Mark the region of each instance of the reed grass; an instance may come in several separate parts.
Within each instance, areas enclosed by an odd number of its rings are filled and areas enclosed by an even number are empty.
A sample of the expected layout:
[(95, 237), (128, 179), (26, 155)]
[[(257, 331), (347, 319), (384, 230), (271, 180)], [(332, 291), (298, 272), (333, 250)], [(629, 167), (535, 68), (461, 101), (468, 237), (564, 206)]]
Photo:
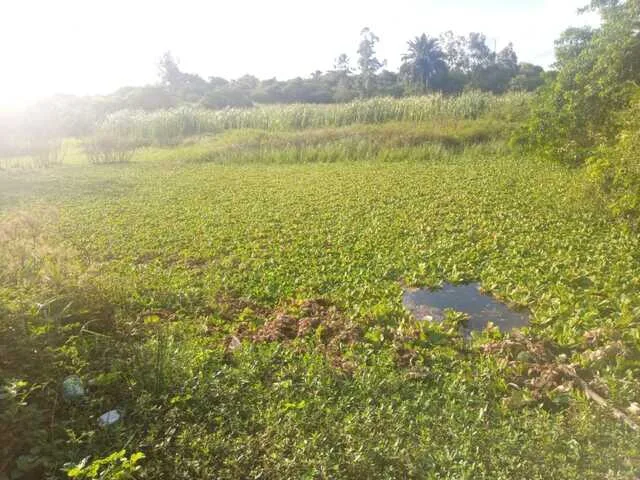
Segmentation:
[(500, 116), (516, 115), (527, 107), (529, 98), (528, 94), (514, 93), (500, 96), (479, 92), (468, 92), (458, 96), (433, 95), (398, 99), (382, 97), (342, 104), (330, 104), (316, 105), (304, 104), (260, 106), (248, 109), (209, 110), (191, 107), (185, 107), (148, 113), (140, 111), (120, 111), (108, 117), (99, 128), (103, 131), (122, 136), (163, 144), (169, 144), (185, 137), (214, 133), (235, 129), (257, 129), (269, 131), (279, 131), (348, 126), (355, 124), (371, 124), (391, 122), (427, 122), (442, 119), (477, 119), (487, 115)]

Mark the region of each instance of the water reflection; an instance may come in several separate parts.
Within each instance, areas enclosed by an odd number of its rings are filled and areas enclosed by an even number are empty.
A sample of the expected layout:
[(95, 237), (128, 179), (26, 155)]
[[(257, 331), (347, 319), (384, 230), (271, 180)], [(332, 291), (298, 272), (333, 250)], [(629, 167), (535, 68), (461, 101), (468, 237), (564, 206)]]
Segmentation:
[(433, 290), (427, 289), (413, 289), (405, 290), (403, 297), (403, 304), (414, 316), (418, 320), (440, 322), (445, 318), (445, 310), (449, 309), (467, 314), (469, 318), (465, 328), (465, 332), (482, 331), (491, 322), (504, 332), (527, 326), (529, 322), (529, 313), (525, 310), (514, 310), (490, 296), (480, 292), (478, 283), (459, 285), (445, 284), (442, 288)]

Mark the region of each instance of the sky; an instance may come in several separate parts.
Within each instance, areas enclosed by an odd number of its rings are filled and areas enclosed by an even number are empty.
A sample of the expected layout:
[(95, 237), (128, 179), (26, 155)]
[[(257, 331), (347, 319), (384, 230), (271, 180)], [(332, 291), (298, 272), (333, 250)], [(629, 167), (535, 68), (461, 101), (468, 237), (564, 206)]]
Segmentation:
[(107, 94), (122, 86), (151, 84), (157, 80), (157, 61), (164, 51), (170, 51), (179, 59), (181, 70), (205, 77), (216, 76), (236, 78), (248, 73), (264, 78), (286, 79), (332, 68), (334, 60), (341, 52), (347, 53), (354, 62), (361, 28), (368, 27), (379, 36), (378, 58), (388, 60), (388, 69), (397, 69), (409, 39), (424, 32), (435, 37), (448, 29), (460, 34), (477, 31), (487, 34), (489, 46), (500, 48), (512, 41), (521, 60), (547, 66), (553, 63), (553, 42), (565, 28), (596, 22), (593, 16), (577, 16), (577, 11), (587, 0), (210, 0), (0, 0), (0, 57), (4, 65), (0, 75), (0, 105), (16, 106), (58, 93), (80, 95)]

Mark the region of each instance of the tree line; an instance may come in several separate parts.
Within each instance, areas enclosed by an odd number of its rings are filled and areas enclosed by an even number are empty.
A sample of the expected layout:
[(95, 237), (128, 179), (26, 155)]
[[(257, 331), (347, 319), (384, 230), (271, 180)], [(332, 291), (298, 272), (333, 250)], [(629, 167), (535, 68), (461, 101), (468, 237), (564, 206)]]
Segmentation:
[(333, 69), (325, 72), (316, 71), (306, 78), (299, 77), (284, 81), (274, 79), (261, 80), (249, 74), (231, 81), (217, 76), (206, 80), (198, 75), (181, 71), (177, 61), (169, 51), (163, 55), (159, 63), (160, 85), (149, 87), (122, 89), (116, 93), (130, 103), (130, 107), (146, 109), (167, 108), (183, 102), (196, 103), (209, 108), (242, 107), (260, 103), (332, 103), (376, 96), (388, 96), (397, 97), (435, 92), (454, 94), (470, 89), (501, 93), (512, 90), (533, 91), (543, 84), (546, 75), (542, 67), (520, 62), (512, 44), (497, 52), (491, 49), (484, 34), (477, 33), (461, 36), (448, 32), (437, 38), (422, 34), (408, 41), (399, 72), (386, 69), (386, 62), (378, 58), (376, 51), (380, 38), (368, 28), (362, 30), (354, 66), (347, 53), (340, 54), (335, 60)]
[(329, 71), (317, 71), (305, 78), (299, 77), (283, 81), (274, 78), (261, 80), (251, 74), (232, 80), (216, 76), (205, 79), (196, 74), (182, 71), (176, 58), (167, 51), (158, 62), (159, 77), (155, 85), (124, 87), (108, 95), (81, 97), (70, 95), (56, 95), (17, 113), (0, 112), (0, 154), (4, 156), (22, 155), (51, 138), (88, 135), (109, 114), (122, 110), (141, 110), (150, 111), (188, 105), (213, 109), (250, 107), (257, 104), (318, 103), (339, 103), (378, 96), (398, 97), (436, 92), (456, 94), (466, 90), (479, 90), (498, 94), (510, 91), (535, 91), (554, 73), (546, 72), (539, 66), (520, 62), (512, 44), (497, 52), (490, 48), (485, 34), (473, 33), (463, 36), (448, 32), (436, 38), (423, 34), (409, 40), (398, 72), (386, 69), (386, 61), (379, 58), (376, 49), (381, 39), (366, 27), (361, 32), (355, 61), (344, 53), (339, 55)]

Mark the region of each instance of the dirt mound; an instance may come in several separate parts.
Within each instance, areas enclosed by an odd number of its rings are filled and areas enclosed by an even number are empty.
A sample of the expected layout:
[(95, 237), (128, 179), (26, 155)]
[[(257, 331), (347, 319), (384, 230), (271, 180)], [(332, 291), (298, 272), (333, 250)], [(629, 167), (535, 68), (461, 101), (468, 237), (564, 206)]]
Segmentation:
[[(338, 307), (323, 299), (310, 299), (289, 304), (270, 312), (264, 316), (265, 322), (257, 328), (244, 321), (238, 325), (234, 335), (229, 335), (224, 341), (225, 349), (229, 355), (245, 341), (253, 343), (281, 342), (291, 344), (293, 348), (303, 352), (311, 350), (323, 353), (333, 366), (346, 373), (350, 373), (355, 369), (355, 365), (343, 356), (344, 350), (362, 339), (362, 329), (346, 316)], [(265, 312), (261, 310), (258, 316), (262, 316)], [(304, 342), (297, 342), (297, 340), (309, 340)]]
[(361, 329), (345, 316), (337, 307), (322, 299), (314, 299), (301, 302), (277, 312), (255, 333), (251, 337), (251, 341), (258, 343), (263, 342), (284, 341), (313, 336), (323, 345), (352, 344), (361, 338)]

